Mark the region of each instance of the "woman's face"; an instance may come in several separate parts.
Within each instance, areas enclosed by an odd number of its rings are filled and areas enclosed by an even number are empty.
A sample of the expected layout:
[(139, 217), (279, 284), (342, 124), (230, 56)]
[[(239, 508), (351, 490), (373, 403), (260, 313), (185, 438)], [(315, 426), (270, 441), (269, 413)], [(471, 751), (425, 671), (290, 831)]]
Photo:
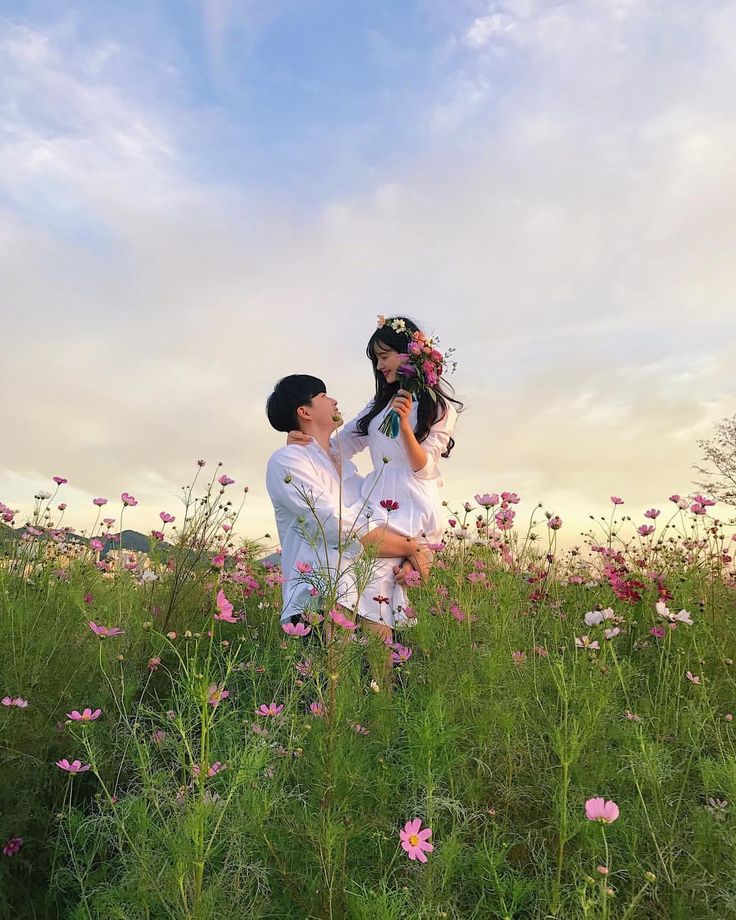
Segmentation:
[(376, 360), (376, 366), (377, 372), (383, 374), (387, 383), (394, 383), (397, 379), (397, 371), (402, 362), (402, 357), (400, 353), (381, 342), (377, 341), (374, 345), (374, 353)]

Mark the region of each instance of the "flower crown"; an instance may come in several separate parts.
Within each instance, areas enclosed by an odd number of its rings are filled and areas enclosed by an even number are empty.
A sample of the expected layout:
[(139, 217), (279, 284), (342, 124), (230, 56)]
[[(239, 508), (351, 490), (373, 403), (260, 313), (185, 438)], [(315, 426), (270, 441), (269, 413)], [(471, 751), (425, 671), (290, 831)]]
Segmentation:
[(380, 314), (377, 317), (377, 328), (382, 328), (387, 326), (397, 333), (403, 333), (409, 335), (406, 325), (406, 322), (402, 319), (388, 319), (388, 321), (384, 315)]

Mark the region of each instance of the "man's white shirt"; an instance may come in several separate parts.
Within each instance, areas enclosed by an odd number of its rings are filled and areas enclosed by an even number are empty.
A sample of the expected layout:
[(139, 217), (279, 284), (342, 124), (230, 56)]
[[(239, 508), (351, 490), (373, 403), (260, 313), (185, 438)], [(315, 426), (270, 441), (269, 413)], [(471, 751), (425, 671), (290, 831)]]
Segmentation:
[[(362, 480), (351, 460), (343, 460), (341, 476), (327, 453), (314, 440), (305, 446), (288, 445), (275, 451), (268, 461), (266, 477), (267, 490), (273, 504), (282, 552), (283, 597), (282, 622), (308, 608), (315, 609), (320, 587), (328, 582), (337, 587), (337, 602), (352, 609), (358, 599), (350, 569), (361, 550), (359, 538), (379, 525), (370, 520), (370, 510), (360, 498)], [(312, 573), (299, 571), (298, 566), (312, 568)]]

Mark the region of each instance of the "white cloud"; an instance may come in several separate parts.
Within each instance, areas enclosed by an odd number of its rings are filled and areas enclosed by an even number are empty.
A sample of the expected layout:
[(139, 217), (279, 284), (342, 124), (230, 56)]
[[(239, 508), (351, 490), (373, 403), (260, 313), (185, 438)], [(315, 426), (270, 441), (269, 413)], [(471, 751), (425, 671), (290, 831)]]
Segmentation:
[[(262, 403), (278, 376), (298, 370), (323, 374), (349, 414), (370, 396), (371, 380), (363, 349), (377, 313), (406, 311), (459, 349), (456, 385), (468, 405), (447, 470), (447, 496), (455, 503), (487, 489), (516, 488), (530, 505), (541, 499), (568, 520), (582, 521), (616, 490), (643, 507), (690, 484), (697, 440), (733, 405), (733, 266), (736, 121), (726, 86), (735, 66), (723, 47), (722, 28), (730, 22), (725, 6), (698, 21), (680, 4), (661, 52), (640, 38), (666, 16), (656, 3), (562, 4), (555, 20), (544, 3), (499, 4), (457, 26), (457, 35), (477, 37), (456, 45), (454, 68), (433, 92), (431, 146), (415, 161), (306, 217), (282, 208), (253, 208), (251, 191), (191, 178), (181, 100), (174, 91), (148, 96), (122, 78), (131, 51), (116, 41), (81, 47), (70, 32), (10, 28), (0, 41), (7, 54), (0, 76), (5, 128), (0, 153), (0, 187), (13, 206), (0, 212), (0, 248), (8, 389), (0, 421), (7, 438), (0, 467), (0, 500), (19, 505), (56, 472), (69, 477), (79, 495), (136, 493), (142, 529), (173, 502), (197, 458), (223, 459), (239, 483), (251, 486), (245, 515), (256, 534), (273, 528), (262, 482), (266, 457), (282, 438), (267, 428)], [(178, 85), (176, 72), (166, 60), (151, 78), (165, 88)], [(505, 60), (486, 53), (490, 41), (510, 47)], [(670, 70), (676, 59), (686, 60), (687, 80)], [(689, 26), (700, 30), (694, 46), (686, 39)]]

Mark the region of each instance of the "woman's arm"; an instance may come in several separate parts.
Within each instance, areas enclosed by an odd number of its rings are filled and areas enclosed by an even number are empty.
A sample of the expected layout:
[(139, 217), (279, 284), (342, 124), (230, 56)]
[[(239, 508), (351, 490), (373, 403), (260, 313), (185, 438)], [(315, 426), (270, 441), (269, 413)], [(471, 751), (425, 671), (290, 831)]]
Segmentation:
[(392, 404), (400, 416), (400, 435), (412, 469), (418, 479), (434, 479), (440, 475), (439, 465), (442, 454), (446, 451), (457, 419), (457, 412), (452, 405), (448, 404), (444, 415), (433, 424), (426, 438), (420, 444), (417, 440), (411, 425), (410, 416), (412, 402), (410, 394), (400, 389)]

